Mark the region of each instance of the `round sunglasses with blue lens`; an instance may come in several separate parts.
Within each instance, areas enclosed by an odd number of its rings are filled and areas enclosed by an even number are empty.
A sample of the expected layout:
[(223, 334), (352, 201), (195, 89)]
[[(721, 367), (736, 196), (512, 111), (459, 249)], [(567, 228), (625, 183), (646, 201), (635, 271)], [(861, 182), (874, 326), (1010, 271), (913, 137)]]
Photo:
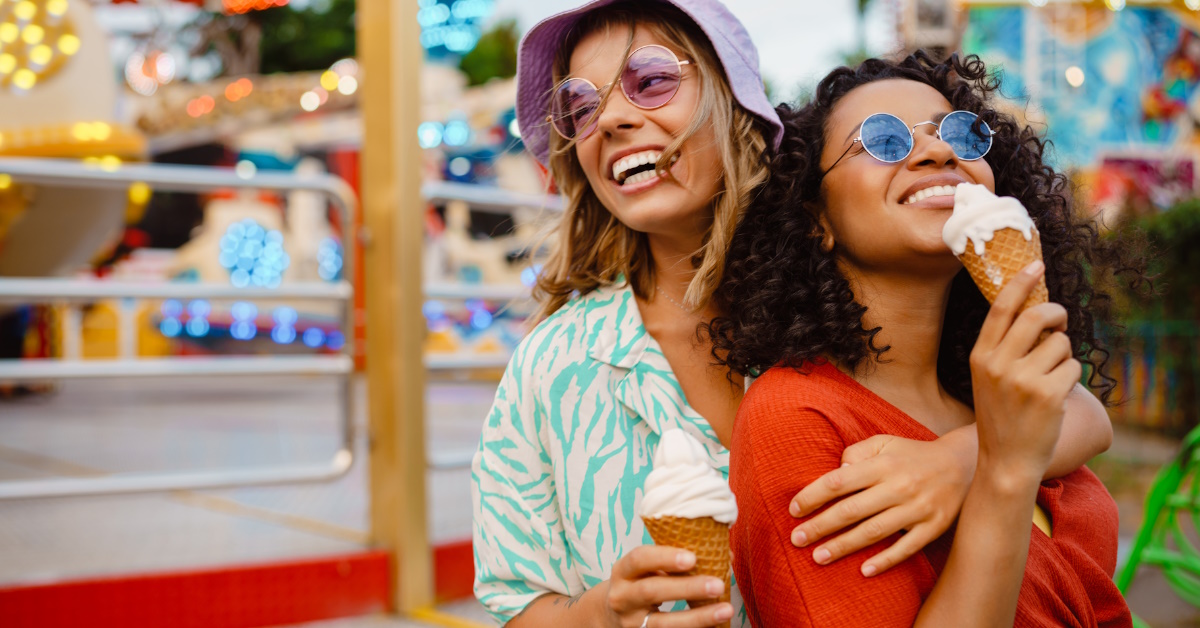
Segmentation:
[(946, 115), (939, 122), (927, 121), (918, 123), (910, 127), (896, 116), (886, 113), (877, 113), (867, 116), (861, 125), (859, 135), (846, 150), (822, 175), (826, 174), (845, 158), (856, 144), (860, 144), (874, 158), (885, 163), (896, 163), (907, 158), (913, 150), (915, 128), (925, 125), (935, 125), (937, 137), (948, 144), (957, 157), (964, 161), (973, 161), (984, 157), (991, 148), (994, 131), (974, 113), (958, 109)]

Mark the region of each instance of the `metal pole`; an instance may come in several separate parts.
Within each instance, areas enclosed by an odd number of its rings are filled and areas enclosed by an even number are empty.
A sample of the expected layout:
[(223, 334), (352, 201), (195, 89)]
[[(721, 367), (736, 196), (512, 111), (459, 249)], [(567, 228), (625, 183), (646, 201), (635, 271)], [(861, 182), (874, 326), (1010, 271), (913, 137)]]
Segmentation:
[(416, 16), (419, 8), (417, 0), (367, 0), (357, 4), (358, 57), (363, 69), (361, 104), (364, 129), (361, 166), (366, 270), (365, 294), (367, 314), (367, 370), (369, 391), (371, 536), (374, 543), (392, 552), (394, 608), (405, 614), (433, 603), (431, 552), (427, 536), (426, 469), (424, 423), (424, 372), (421, 347), (425, 329), (422, 314), (421, 260), (424, 204), (421, 195), (421, 154), (416, 138), (420, 119), (420, 74), (423, 54)]

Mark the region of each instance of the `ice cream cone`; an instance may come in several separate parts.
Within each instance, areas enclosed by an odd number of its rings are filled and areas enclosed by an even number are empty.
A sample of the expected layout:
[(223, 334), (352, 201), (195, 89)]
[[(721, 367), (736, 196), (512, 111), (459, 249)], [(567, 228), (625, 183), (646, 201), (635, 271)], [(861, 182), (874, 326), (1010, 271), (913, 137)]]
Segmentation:
[[(731, 558), (729, 533), (737, 515), (736, 500), (725, 479), (710, 463), (703, 445), (683, 430), (673, 429), (663, 433), (654, 455), (654, 468), (645, 481), (645, 490), (639, 512), (647, 530), (657, 545), (686, 549), (696, 554), (696, 565), (685, 575), (701, 575), (714, 577), (724, 581), (724, 593), (718, 598), (687, 600), (692, 609), (731, 600)], [(719, 625), (728, 628), (729, 621)]]
[[(990, 303), (994, 302), (999, 293), (1020, 271), (1033, 262), (1042, 259), (1040, 238), (1035, 229), (1031, 240), (1026, 240), (1024, 234), (1013, 228), (1004, 228), (994, 232), (992, 239), (986, 243), (983, 254), (977, 254), (975, 247), (966, 247), (960, 259), (980, 290)], [(1048, 291), (1043, 277), (1021, 306), (1020, 311), (1039, 304), (1048, 302)]]
[[(692, 519), (668, 516), (642, 519), (645, 525), (657, 545), (686, 549), (696, 554), (696, 566), (686, 575), (702, 575), (715, 577), (725, 581), (725, 591), (719, 599), (688, 600), (688, 604), (693, 608), (730, 600), (731, 568), (731, 558), (729, 538), (729, 526), (710, 517)], [(721, 626), (728, 627), (728, 621)]]

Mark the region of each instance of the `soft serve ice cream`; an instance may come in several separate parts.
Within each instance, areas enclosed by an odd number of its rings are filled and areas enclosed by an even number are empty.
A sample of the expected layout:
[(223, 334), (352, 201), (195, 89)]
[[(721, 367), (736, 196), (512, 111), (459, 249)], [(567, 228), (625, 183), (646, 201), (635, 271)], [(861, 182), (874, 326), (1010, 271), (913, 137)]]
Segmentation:
[[(1017, 199), (1010, 197), (999, 197), (982, 185), (961, 184), (956, 187), (953, 213), (943, 228), (943, 241), (961, 260), (977, 286), (991, 304), (1006, 284), (1031, 262), (1042, 259), (1040, 236), (1025, 207)], [(1021, 310), (1048, 301), (1048, 293), (1043, 278), (1023, 304)]]
[(995, 232), (1005, 228), (1010, 228), (1020, 232), (1026, 241), (1031, 241), (1035, 230), (1033, 222), (1024, 206), (1015, 198), (997, 196), (983, 185), (971, 184), (961, 184), (956, 187), (953, 214), (943, 228), (943, 240), (958, 257), (964, 254), (968, 240), (973, 244), (976, 255), (984, 255), (987, 243), (993, 239)]
[(646, 478), (640, 509), (642, 520), (656, 544), (687, 549), (696, 554), (696, 565), (688, 574), (718, 577), (725, 582), (725, 593), (720, 599), (688, 600), (689, 606), (694, 607), (730, 600), (730, 570), (729, 527), (736, 521), (737, 509), (735, 497), (720, 473), (709, 464), (703, 446), (683, 430), (675, 429), (663, 433), (654, 456), (654, 469)]
[(641, 506), (641, 517), (646, 518), (675, 517), (689, 519), (708, 517), (727, 525), (733, 525), (737, 516), (736, 501), (726, 481), (708, 462), (702, 444), (682, 430), (674, 429), (663, 434), (654, 456), (654, 469), (646, 478)]

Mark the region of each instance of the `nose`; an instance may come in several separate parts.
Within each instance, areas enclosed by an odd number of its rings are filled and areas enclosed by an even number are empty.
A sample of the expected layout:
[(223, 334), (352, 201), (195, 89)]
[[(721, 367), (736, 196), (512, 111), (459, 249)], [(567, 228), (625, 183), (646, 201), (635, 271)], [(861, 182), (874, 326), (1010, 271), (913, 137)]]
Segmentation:
[(939, 167), (952, 166), (957, 164), (958, 158), (948, 143), (944, 141), (938, 136), (936, 124), (928, 123), (924, 125), (917, 125), (914, 129), (914, 148), (907, 162), (910, 169), (932, 166)]
[(644, 115), (640, 109), (630, 103), (627, 98), (615, 86), (610, 92), (597, 119), (597, 129), (609, 138), (638, 129), (644, 124)]

